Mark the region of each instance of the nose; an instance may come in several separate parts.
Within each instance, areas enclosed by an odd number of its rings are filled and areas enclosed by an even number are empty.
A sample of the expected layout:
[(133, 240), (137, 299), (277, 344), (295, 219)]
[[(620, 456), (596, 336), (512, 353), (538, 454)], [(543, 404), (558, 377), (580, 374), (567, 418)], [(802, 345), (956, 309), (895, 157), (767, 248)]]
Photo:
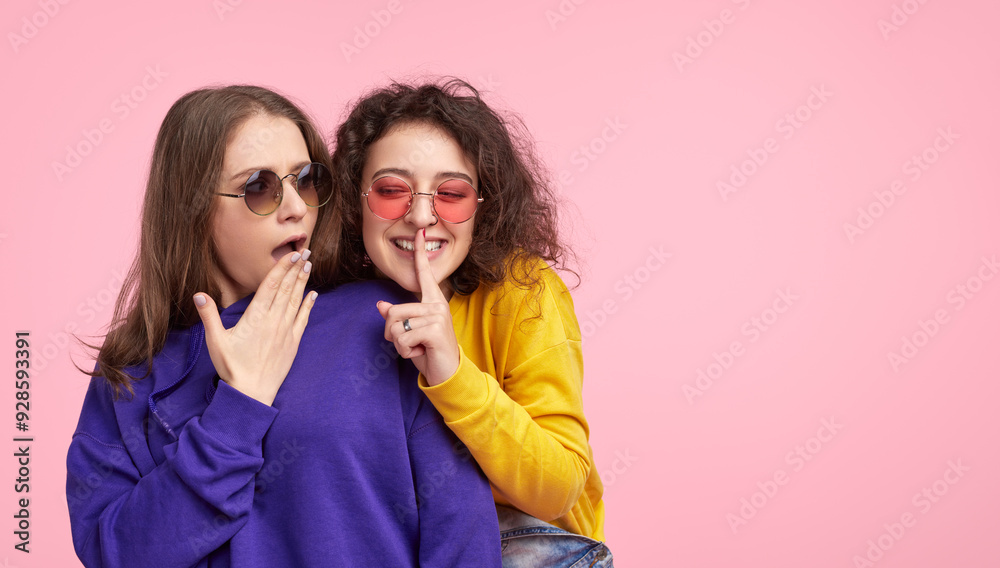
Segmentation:
[(404, 216), (404, 220), (408, 223), (418, 228), (432, 226), (437, 224), (438, 219), (433, 209), (433, 193), (414, 193), (411, 198), (410, 208)]
[(308, 211), (308, 207), (299, 195), (296, 186), (296, 178), (295, 174), (290, 174), (281, 179), (282, 187), (282, 200), (276, 213), (280, 219), (300, 219), (305, 216)]

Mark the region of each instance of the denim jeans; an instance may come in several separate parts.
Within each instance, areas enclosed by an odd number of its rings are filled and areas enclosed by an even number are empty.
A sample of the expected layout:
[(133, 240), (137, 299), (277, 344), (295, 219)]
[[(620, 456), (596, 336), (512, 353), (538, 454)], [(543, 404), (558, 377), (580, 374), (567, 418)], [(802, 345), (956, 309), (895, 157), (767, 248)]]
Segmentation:
[(514, 509), (497, 505), (497, 511), (500, 529), (503, 568), (613, 568), (612, 554), (605, 544), (587, 537), (571, 533)]

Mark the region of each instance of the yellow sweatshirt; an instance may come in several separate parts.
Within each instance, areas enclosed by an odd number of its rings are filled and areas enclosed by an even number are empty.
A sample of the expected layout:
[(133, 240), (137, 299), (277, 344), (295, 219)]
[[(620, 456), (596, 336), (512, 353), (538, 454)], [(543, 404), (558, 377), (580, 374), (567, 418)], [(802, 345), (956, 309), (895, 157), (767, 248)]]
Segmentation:
[(482, 286), (470, 295), (455, 294), (449, 303), (461, 355), (460, 365), (454, 376), (431, 388), (421, 376), (420, 386), (458, 437), (465, 443), (490, 481), (496, 503), (511, 506), (566, 530), (603, 541), (603, 486), (595, 467), (582, 402), (583, 369), (580, 332), (570, 293), (556, 272), (538, 258), (531, 268), (540, 272), (543, 289), (535, 304), (530, 292), (509, 281), (494, 288)]

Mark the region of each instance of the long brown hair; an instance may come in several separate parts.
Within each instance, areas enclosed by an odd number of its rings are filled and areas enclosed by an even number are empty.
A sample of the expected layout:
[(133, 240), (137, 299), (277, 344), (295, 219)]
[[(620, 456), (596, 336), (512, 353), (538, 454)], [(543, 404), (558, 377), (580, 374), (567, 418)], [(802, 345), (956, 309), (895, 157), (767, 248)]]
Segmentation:
[(546, 171), (536, 156), (532, 141), (520, 119), (513, 115), (502, 116), (487, 105), (473, 86), (459, 79), (451, 79), (439, 84), (433, 82), (414, 84), (395, 83), (362, 96), (354, 105), (338, 130), (333, 154), (335, 195), (345, 215), (340, 247), (340, 278), (345, 279), (375, 278), (375, 268), (366, 257), (362, 236), (362, 174), (370, 146), (398, 126), (410, 123), (427, 123), (450, 134), (477, 168), (480, 193), (485, 199), (476, 212), (472, 243), (467, 258), (448, 279), (452, 289), (458, 294), (469, 294), (482, 284), (495, 285), (509, 278), (523, 288), (538, 290), (539, 275), (514, 268), (531, 266), (522, 261), (538, 256), (556, 267), (568, 269), (567, 260), (572, 254), (559, 238), (556, 198), (549, 185)]
[[(132, 393), (131, 381), (145, 378), (151, 370), (153, 356), (163, 348), (169, 330), (187, 327), (200, 320), (192, 299), (196, 292), (206, 292), (220, 305), (222, 292), (212, 275), (219, 263), (212, 237), (212, 220), (216, 208), (213, 193), (217, 191), (227, 146), (240, 126), (252, 116), (265, 115), (287, 118), (297, 125), (303, 136), (311, 159), (330, 167), (331, 161), (324, 141), (306, 114), (285, 97), (262, 87), (241, 85), (195, 90), (181, 97), (169, 110), (156, 137), (142, 211), (139, 249), (118, 296), (110, 328), (96, 358), (97, 368), (90, 375), (106, 377), (117, 397), (125, 391)], [(337, 244), (341, 227), (341, 217), (334, 201), (319, 209), (311, 246), (314, 251), (310, 285), (317, 288), (333, 284), (335, 277)], [(139, 377), (128, 374), (124, 368), (146, 362), (146, 372)]]

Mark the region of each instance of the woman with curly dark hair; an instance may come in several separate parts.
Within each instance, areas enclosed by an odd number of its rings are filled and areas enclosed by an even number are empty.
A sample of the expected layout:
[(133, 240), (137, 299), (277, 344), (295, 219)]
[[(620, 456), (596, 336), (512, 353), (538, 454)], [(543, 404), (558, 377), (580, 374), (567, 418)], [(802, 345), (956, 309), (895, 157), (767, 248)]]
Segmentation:
[(361, 97), (337, 132), (333, 159), (335, 193), (345, 216), (339, 251), (341, 279), (390, 278), (420, 299), (406, 304), (378, 303), (388, 340), (421, 371), (420, 386), (490, 479), (500, 521), (505, 566), (570, 566), (586, 557), (588, 566), (611, 566), (611, 554), (603, 543), (603, 489), (588, 440), (590, 431), (583, 412), (581, 335), (570, 294), (553, 267), (564, 267), (568, 250), (559, 240), (555, 199), (520, 119), (500, 116), (486, 104), (472, 86), (457, 79), (438, 84), (394, 84)]

